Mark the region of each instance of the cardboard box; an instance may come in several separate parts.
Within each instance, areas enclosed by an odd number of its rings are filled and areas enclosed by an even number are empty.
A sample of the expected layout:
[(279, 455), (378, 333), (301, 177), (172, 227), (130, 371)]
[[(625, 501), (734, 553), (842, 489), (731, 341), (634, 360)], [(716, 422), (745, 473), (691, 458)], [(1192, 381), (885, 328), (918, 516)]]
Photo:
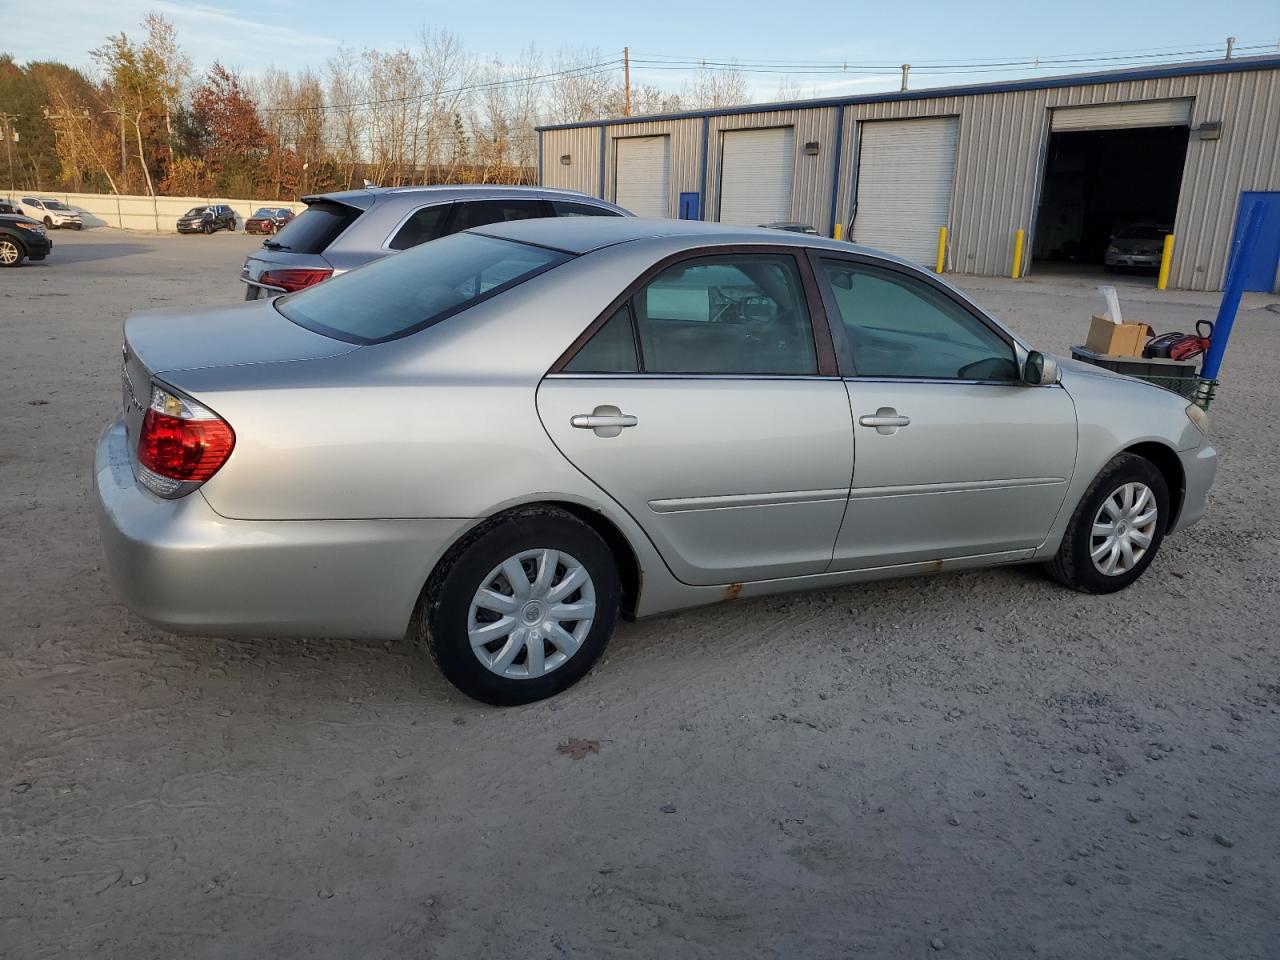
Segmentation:
[(1152, 329), (1145, 323), (1126, 322), (1121, 324), (1113, 324), (1105, 316), (1093, 315), (1088, 336), (1085, 345), (1087, 349), (1099, 354), (1137, 357), (1141, 355), (1146, 342), (1152, 335)]

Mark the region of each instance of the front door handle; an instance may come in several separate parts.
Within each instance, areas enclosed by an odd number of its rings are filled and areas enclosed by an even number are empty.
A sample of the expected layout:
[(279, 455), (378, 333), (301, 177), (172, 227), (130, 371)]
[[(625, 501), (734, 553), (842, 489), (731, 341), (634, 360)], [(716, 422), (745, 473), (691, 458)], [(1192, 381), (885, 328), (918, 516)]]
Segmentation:
[(595, 408), (591, 414), (583, 414), (573, 415), (570, 420), (571, 426), (575, 428), (593, 430), (597, 436), (608, 438), (618, 436), (623, 428), (632, 427), (639, 423), (636, 416), (624, 414), (614, 405), (600, 405)]
[(892, 407), (880, 407), (874, 415), (864, 415), (859, 418), (859, 425), (876, 428), (878, 433), (884, 435), (890, 435), (896, 432), (898, 428), (908, 426), (911, 422), (909, 416), (901, 415)]

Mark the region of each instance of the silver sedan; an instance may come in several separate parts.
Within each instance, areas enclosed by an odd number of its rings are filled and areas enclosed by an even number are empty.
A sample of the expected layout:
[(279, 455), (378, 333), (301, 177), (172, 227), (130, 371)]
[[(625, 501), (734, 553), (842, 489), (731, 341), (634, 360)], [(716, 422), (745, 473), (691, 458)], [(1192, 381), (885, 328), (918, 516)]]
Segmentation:
[(938, 277), (884, 254), (812, 236), (687, 222), (588, 217), (493, 225), (441, 239), (290, 296), (233, 306), (136, 314), (125, 325), (121, 416), (106, 428), (96, 453), (96, 497), (108, 567), (120, 594), (141, 617), (180, 633), (418, 638), (460, 690), (494, 704), (522, 703), (555, 694), (582, 677), (601, 654), (619, 616), (645, 616), (715, 601), (948, 569), (1037, 561), (1063, 584), (1094, 594), (1122, 589), (1144, 573), (1167, 535), (1200, 519), (1217, 463), (1203, 412), (1170, 391), (1039, 352)]

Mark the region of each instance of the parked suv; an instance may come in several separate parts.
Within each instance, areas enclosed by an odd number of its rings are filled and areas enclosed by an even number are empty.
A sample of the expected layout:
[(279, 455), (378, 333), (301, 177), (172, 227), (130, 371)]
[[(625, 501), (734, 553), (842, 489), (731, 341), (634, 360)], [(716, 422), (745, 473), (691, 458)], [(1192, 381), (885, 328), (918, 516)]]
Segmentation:
[(276, 208), (264, 207), (259, 209), (244, 223), (244, 231), (248, 234), (258, 234), (273, 235), (277, 233), (294, 218), (294, 214), (290, 208)]
[(23, 214), (34, 219), (41, 221), (48, 230), (66, 227), (78, 230), (83, 228), (82, 215), (58, 199), (45, 197), (41, 198), (27, 196), (21, 198), (19, 205)]
[(526, 187), (468, 185), (419, 187), (371, 188), (302, 198), (307, 208), (245, 261), (240, 278), (247, 286), (246, 301), (300, 289), (364, 264), (434, 239), (491, 223), (546, 217), (589, 216), (632, 216), (619, 206), (575, 192)]
[(45, 226), (38, 221), (20, 214), (0, 214), (0, 267), (17, 267), (26, 259), (37, 261), (45, 259), (52, 248), (52, 243), (47, 234)]
[(219, 229), (236, 230), (236, 215), (229, 205), (216, 204), (193, 208), (177, 220), (177, 233), (195, 233), (200, 232), (211, 234)]

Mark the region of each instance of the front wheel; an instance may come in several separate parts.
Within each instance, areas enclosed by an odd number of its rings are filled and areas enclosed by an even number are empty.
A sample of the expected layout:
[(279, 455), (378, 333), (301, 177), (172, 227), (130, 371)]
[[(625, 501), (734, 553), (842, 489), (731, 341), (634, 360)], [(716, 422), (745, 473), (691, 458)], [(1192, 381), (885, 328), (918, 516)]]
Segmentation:
[(51, 218), (49, 216), (45, 216), (42, 221), (47, 231), (55, 228)]
[(214, 231), (214, 227), (212, 223), (207, 223), (203, 225), (203, 230), (206, 235), (211, 235)]
[(0, 267), (16, 267), (20, 265), (25, 256), (25, 251), (17, 241), (5, 236), (0, 236)]
[(1160, 547), (1168, 524), (1170, 509), (1168, 486), (1162, 474), (1149, 460), (1133, 454), (1121, 454), (1110, 461), (1086, 491), (1070, 520), (1057, 555), (1048, 565), (1050, 575), (1065, 585), (1086, 593), (1107, 593), (1126, 588), (1140, 577), (1153, 560)]
[(616, 563), (608, 546), (593, 529), (568, 512), (554, 508), (533, 508), (484, 523), (456, 545), (436, 570), (424, 590), (417, 618), (418, 633), (446, 678), (462, 692), (478, 700), (499, 706), (524, 704), (555, 695), (580, 680), (600, 657), (613, 631), (619, 611), (621, 587)]

